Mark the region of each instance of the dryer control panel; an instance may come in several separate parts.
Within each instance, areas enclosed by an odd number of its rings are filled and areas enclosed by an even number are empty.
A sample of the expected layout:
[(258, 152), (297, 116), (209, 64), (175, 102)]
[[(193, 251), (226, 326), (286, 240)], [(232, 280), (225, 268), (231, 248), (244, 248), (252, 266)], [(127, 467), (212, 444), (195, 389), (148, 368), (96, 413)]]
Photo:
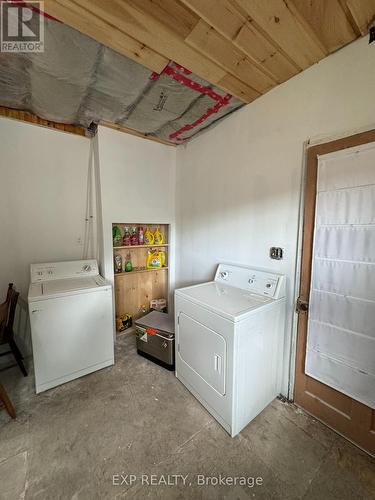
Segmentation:
[(229, 285), (238, 288), (249, 291), (255, 294), (277, 299), (285, 297), (285, 276), (281, 274), (261, 269), (244, 266), (239, 266), (227, 264), (219, 264), (215, 276), (215, 281)]
[(97, 261), (93, 259), (89, 259), (85, 260), (51, 263), (31, 264), (30, 269), (31, 283), (35, 283), (59, 279), (66, 279), (85, 276), (97, 276), (99, 273)]

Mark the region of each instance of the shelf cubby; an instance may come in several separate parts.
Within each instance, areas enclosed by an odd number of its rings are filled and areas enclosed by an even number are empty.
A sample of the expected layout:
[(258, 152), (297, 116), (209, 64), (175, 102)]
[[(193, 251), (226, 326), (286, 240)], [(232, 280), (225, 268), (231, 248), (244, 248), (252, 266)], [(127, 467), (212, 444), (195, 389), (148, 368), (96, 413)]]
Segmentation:
[[(115, 304), (116, 317), (125, 314), (130, 314), (134, 320), (142, 316), (144, 308), (148, 311), (151, 299), (165, 298), (168, 302), (169, 282), (168, 276), (169, 266), (169, 225), (165, 224), (118, 223), (113, 224), (113, 226), (118, 226), (123, 237), (125, 227), (143, 227), (145, 233), (148, 228), (153, 233), (158, 227), (164, 238), (163, 244), (159, 245), (113, 245), (113, 258), (117, 254), (121, 256), (122, 260), (123, 271), (118, 273), (114, 272)], [(165, 266), (158, 268), (147, 269), (146, 264), (148, 251), (153, 249), (165, 252)], [(134, 270), (127, 272), (124, 271), (125, 261), (129, 253)]]

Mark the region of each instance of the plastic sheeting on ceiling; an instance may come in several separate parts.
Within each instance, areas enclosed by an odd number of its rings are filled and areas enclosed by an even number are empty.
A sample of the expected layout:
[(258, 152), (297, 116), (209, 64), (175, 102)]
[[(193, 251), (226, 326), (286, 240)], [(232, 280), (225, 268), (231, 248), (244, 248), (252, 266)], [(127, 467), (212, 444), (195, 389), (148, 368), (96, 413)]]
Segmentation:
[(104, 120), (133, 129), (142, 133), (175, 143), (181, 143), (244, 104), (241, 101), (214, 87), (177, 64), (170, 62), (160, 75), (155, 73), (60, 22), (46, 17), (44, 21), (45, 31), (45, 53), (0, 53), (0, 105), (31, 112), (47, 120), (84, 126)]

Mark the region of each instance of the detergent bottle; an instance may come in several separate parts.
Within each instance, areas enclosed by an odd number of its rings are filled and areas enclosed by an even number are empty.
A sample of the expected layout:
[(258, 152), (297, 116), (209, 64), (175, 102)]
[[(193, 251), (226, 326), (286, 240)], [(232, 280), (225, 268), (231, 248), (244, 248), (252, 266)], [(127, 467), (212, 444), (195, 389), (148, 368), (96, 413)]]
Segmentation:
[(147, 245), (153, 245), (154, 243), (154, 237), (153, 233), (148, 229), (150, 228), (146, 228), (146, 231), (144, 235), (144, 244)]
[(148, 252), (146, 264), (146, 268), (149, 269), (157, 269), (162, 267), (162, 258), (160, 254), (160, 252), (154, 250), (148, 251)]
[(163, 243), (163, 235), (160, 231), (159, 228), (157, 228), (153, 235), (154, 237), (154, 244), (158, 245), (162, 245)]

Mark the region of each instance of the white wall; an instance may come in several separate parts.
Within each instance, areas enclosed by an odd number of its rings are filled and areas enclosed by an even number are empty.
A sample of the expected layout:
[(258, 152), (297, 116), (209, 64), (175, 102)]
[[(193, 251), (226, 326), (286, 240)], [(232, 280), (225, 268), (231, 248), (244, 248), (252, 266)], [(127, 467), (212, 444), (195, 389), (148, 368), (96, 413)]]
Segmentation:
[(21, 293), (19, 303), (24, 309), (29, 283), (29, 267), (31, 263), (74, 259), (81, 258), (82, 247), (77, 240), (83, 237), (87, 171), (88, 165), (89, 139), (4, 118), (0, 118), (0, 135), (1, 139), (0, 170), (0, 295), (4, 297), (8, 283), (12, 281)]
[[(375, 44), (369, 45), (365, 37), (331, 56), (238, 111), (214, 128), (177, 150), (177, 271), (176, 284), (180, 286), (211, 279), (218, 262), (229, 261), (277, 270), (285, 273), (288, 279), (288, 319), (285, 352), (283, 394), (288, 394), (288, 373), (293, 314), (295, 268), (296, 264), (300, 190), (304, 141), (316, 136), (332, 136), (347, 131), (365, 128), (374, 128), (375, 114)], [(280, 262), (269, 259), (270, 246), (282, 246), (285, 252), (284, 260)]]
[(9, 281), (14, 281), (24, 298), (27, 294), (29, 282), (29, 263), (81, 258), (82, 248), (77, 239), (83, 237), (89, 144), (89, 139), (21, 122), (0, 118), (1, 153), (0, 158), (0, 199), (1, 207), (0, 232), (1, 236), (0, 287), (4, 289)]
[(175, 177), (176, 149), (156, 142), (146, 140), (104, 127), (98, 127), (102, 214), (104, 259), (102, 263), (102, 272), (107, 279), (113, 280), (112, 223), (118, 222), (143, 223), (167, 223), (173, 225), (175, 218)]

